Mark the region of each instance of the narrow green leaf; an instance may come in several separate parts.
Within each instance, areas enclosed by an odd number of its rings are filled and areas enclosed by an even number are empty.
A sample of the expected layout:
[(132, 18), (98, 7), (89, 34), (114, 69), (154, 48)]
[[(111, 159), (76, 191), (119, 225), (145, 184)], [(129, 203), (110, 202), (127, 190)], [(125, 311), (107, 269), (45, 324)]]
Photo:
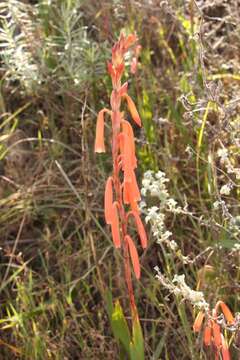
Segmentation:
[(112, 322), (112, 316), (114, 309), (113, 305), (112, 294), (110, 290), (108, 288), (105, 292), (104, 296), (105, 300), (106, 308), (110, 321)]
[(131, 339), (129, 330), (127, 322), (125, 318), (120, 304), (118, 300), (115, 305), (113, 314), (112, 315), (112, 327), (115, 338), (121, 343), (128, 354), (130, 353), (130, 347), (129, 349)]
[(138, 316), (137, 318), (136, 316), (133, 323), (133, 336), (132, 340), (130, 344), (130, 356), (131, 360), (136, 360), (136, 359), (140, 360), (144, 360), (144, 341), (141, 327)]

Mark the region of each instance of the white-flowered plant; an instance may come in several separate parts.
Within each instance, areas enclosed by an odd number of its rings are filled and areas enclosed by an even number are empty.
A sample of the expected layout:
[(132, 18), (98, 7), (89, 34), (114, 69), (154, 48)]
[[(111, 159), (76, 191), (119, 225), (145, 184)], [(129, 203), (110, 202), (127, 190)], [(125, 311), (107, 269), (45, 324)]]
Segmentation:
[(156, 276), (163, 286), (176, 296), (180, 297), (184, 300), (188, 301), (195, 307), (208, 311), (209, 307), (209, 305), (206, 301), (204, 297), (203, 292), (199, 291), (196, 291), (192, 289), (186, 284), (185, 280), (185, 276), (184, 274), (180, 275), (175, 275), (173, 279), (171, 281), (166, 278), (160, 271), (158, 267), (154, 267), (157, 272)]
[[(166, 229), (165, 222), (167, 213), (171, 213), (178, 214), (184, 212), (184, 211), (177, 203), (173, 198), (171, 198), (167, 189), (166, 185), (169, 181), (164, 172), (160, 171), (156, 173), (150, 170), (145, 173), (142, 182), (142, 186), (141, 193), (143, 197), (143, 200), (140, 205), (142, 211), (145, 215), (145, 219), (146, 223), (150, 223), (153, 235), (159, 243), (166, 243), (171, 250), (175, 250), (178, 248), (177, 244), (174, 240), (170, 239), (173, 233)], [(157, 205), (148, 207), (147, 204), (147, 199), (149, 196), (157, 201)]]

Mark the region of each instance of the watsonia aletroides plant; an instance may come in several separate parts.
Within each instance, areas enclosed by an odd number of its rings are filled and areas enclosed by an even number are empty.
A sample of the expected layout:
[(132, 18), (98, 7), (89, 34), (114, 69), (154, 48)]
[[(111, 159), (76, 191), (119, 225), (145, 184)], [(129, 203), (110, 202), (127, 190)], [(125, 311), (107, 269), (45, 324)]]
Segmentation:
[[(142, 248), (146, 248), (147, 244), (147, 238), (144, 227), (140, 218), (138, 207), (138, 203), (140, 199), (140, 192), (136, 181), (135, 170), (137, 166), (137, 162), (135, 154), (135, 146), (133, 130), (130, 122), (124, 118), (124, 114), (121, 110), (122, 101), (126, 101), (127, 106), (134, 122), (140, 127), (141, 125), (141, 120), (135, 105), (132, 99), (128, 94), (128, 83), (121, 82), (125, 68), (125, 55), (131, 47), (135, 52), (139, 50), (139, 45), (136, 45), (137, 39), (136, 35), (132, 34), (127, 36), (121, 34), (119, 39), (112, 48), (112, 58), (108, 65), (108, 72), (111, 77), (113, 87), (110, 100), (111, 109), (102, 109), (98, 114), (96, 130), (95, 151), (99, 153), (105, 152), (104, 135), (104, 118), (105, 114), (110, 115), (112, 126), (112, 149), (113, 171), (111, 176), (107, 179), (105, 191), (105, 220), (111, 227), (113, 242), (116, 248), (121, 248), (123, 252), (125, 279), (128, 291), (133, 322), (138, 318), (134, 295), (131, 273), (131, 262), (137, 279), (140, 279), (140, 266), (138, 253), (134, 242), (128, 231), (129, 223), (131, 216), (135, 222)], [(134, 71), (136, 60), (134, 57)]]

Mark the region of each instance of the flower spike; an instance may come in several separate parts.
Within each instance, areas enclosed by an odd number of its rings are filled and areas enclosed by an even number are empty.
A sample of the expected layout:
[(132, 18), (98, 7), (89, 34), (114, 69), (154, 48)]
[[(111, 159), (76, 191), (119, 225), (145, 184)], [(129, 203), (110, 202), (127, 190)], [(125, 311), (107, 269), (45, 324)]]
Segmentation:
[(111, 78), (112, 84), (112, 90), (110, 98), (111, 111), (104, 109), (99, 112), (97, 122), (95, 149), (96, 152), (105, 152), (104, 137), (104, 113), (107, 112), (111, 114), (112, 132), (112, 148), (113, 174), (108, 179), (106, 184), (104, 200), (104, 210), (106, 223), (111, 225), (113, 243), (116, 248), (122, 248), (124, 262), (125, 276), (133, 319), (138, 317), (133, 288), (129, 257), (131, 260), (136, 278), (140, 279), (140, 266), (139, 259), (136, 247), (132, 239), (128, 234), (127, 223), (127, 211), (126, 207), (130, 207), (136, 222), (136, 226), (141, 242), (143, 248), (147, 247), (147, 239), (145, 231), (139, 215), (138, 202), (140, 199), (140, 194), (134, 170), (137, 166), (137, 162), (135, 154), (135, 146), (133, 130), (129, 122), (123, 119), (123, 113), (121, 109), (122, 100), (126, 99), (131, 116), (136, 123), (141, 127), (141, 120), (135, 105), (131, 97), (127, 94), (128, 88), (128, 83), (121, 84), (121, 82), (125, 67), (125, 61), (124, 57), (129, 48), (134, 45), (133, 54), (137, 58), (140, 47), (136, 48), (135, 43), (138, 39), (134, 33), (126, 36), (122, 33), (112, 49), (112, 56), (111, 61), (107, 65), (108, 72)]

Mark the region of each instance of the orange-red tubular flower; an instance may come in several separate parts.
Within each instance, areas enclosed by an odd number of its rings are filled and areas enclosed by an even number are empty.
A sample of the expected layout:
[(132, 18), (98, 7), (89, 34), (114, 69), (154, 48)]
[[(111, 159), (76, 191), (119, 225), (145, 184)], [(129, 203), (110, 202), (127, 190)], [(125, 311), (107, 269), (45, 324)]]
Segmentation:
[(99, 153), (104, 152), (105, 152), (104, 135), (104, 114), (106, 111), (106, 109), (102, 109), (98, 114), (97, 121), (96, 129), (95, 148), (95, 152)]
[(123, 200), (125, 204), (130, 204), (131, 206), (131, 208), (134, 212), (134, 210), (138, 212), (138, 208), (137, 203), (140, 199), (140, 192), (138, 188), (134, 171), (132, 171), (132, 178), (131, 176), (132, 181), (130, 182), (124, 181), (123, 188)]
[(143, 250), (144, 249), (147, 247), (147, 237), (144, 226), (143, 225), (140, 217), (138, 213), (139, 212), (134, 211), (130, 211), (128, 214), (128, 218), (131, 214), (134, 217), (140, 239)]
[(127, 101), (128, 107), (132, 117), (136, 124), (140, 127), (141, 127), (141, 120), (135, 105), (133, 101), (129, 95), (127, 94), (125, 94), (124, 97)]
[(128, 182), (124, 182), (123, 187), (123, 198), (124, 204), (130, 204), (131, 208), (131, 210), (138, 212), (139, 211), (138, 207), (137, 202), (138, 201), (136, 196), (134, 193), (135, 191), (133, 187), (133, 184)]
[(107, 224), (111, 224), (113, 220), (112, 217), (113, 213), (112, 209), (113, 205), (113, 188), (112, 186), (113, 182), (113, 178), (111, 177), (109, 177), (106, 183), (105, 192), (104, 204), (105, 216), (105, 220)]
[(112, 232), (113, 242), (116, 248), (120, 248), (121, 246), (121, 242), (119, 228), (118, 208), (118, 203), (116, 202), (114, 202), (112, 208), (111, 224), (111, 228)]
[(195, 332), (199, 332), (201, 328), (204, 317), (204, 313), (205, 312), (202, 311), (198, 312), (198, 313), (193, 325), (193, 331)]
[(127, 241), (129, 248), (130, 255), (134, 271), (135, 274), (137, 279), (141, 278), (140, 277), (140, 266), (138, 254), (134, 243), (132, 239), (129, 235), (126, 235), (125, 238), (126, 242)]
[(137, 166), (137, 160), (135, 154), (135, 144), (133, 131), (132, 127), (129, 122), (123, 119), (121, 122), (122, 126), (122, 129), (123, 133), (128, 135), (129, 139), (129, 144), (131, 148), (132, 156), (132, 167), (135, 169)]
[(132, 152), (131, 140), (127, 134), (122, 133), (121, 135), (122, 135), (124, 140), (123, 149), (123, 163), (124, 177), (124, 181), (128, 182), (132, 182), (132, 176), (133, 170), (132, 166), (133, 162), (133, 158), (134, 154)]
[(212, 331), (211, 324), (212, 323), (208, 322), (206, 327), (205, 327), (203, 335), (203, 339), (205, 346), (210, 346), (212, 339), (211, 341), (212, 337)]
[(126, 203), (124, 199), (124, 203), (126, 204), (131, 204), (131, 201), (136, 201), (136, 202), (140, 201), (141, 197), (136, 178), (134, 171), (132, 169), (131, 174), (131, 182), (124, 181), (124, 189), (126, 192)]
[(230, 310), (226, 304), (222, 301), (220, 301), (222, 300), (218, 301), (215, 307), (216, 313), (218, 310), (219, 306), (220, 306), (223, 313), (226, 319), (229, 324), (233, 324), (235, 321), (233, 316)]
[(124, 172), (124, 181), (131, 182), (132, 182), (132, 172), (134, 167), (135, 159), (135, 155), (133, 152), (134, 148), (133, 147), (132, 140), (128, 134), (129, 133), (123, 132), (121, 134), (120, 132), (118, 139), (119, 139), (119, 143), (122, 161), (122, 168)]
[(218, 350), (219, 349), (220, 349), (222, 344), (221, 333), (219, 324), (217, 324), (213, 319), (212, 324), (212, 330), (214, 343)]

